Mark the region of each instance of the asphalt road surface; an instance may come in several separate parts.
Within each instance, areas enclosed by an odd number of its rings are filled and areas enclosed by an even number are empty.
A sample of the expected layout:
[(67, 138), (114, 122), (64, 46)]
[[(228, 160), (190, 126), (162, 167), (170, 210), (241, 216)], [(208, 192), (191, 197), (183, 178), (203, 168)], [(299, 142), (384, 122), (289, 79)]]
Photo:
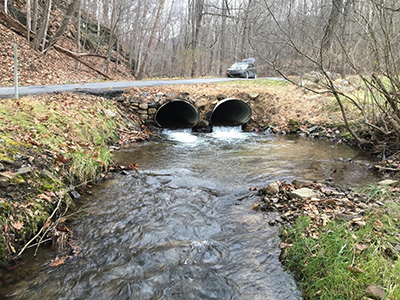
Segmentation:
[[(56, 92), (85, 92), (98, 93), (110, 91), (117, 91), (132, 87), (143, 87), (154, 86), (171, 85), (186, 84), (209, 83), (239, 80), (236, 78), (208, 78), (206, 79), (191, 79), (169, 80), (134, 81), (106, 82), (102, 82), (78, 84), (45, 85), (33, 86), (22, 86), (18, 88), (18, 92), (19, 96), (39, 94), (50, 94)], [(0, 98), (14, 98), (14, 87), (0, 87)]]
[[(190, 84), (210, 83), (232, 81), (240, 80), (238, 78), (205, 78), (201, 79), (190, 79), (168, 80), (135, 81), (105, 82), (88, 83), (78, 84), (45, 85), (31, 86), (20, 86), (18, 89), (19, 96), (42, 94), (49, 94), (57, 92), (80, 92), (99, 93), (113, 91), (121, 91), (126, 88), (133, 87), (143, 87), (167, 85)], [(14, 87), (0, 87), (0, 99), (14, 98)], [(284, 80), (281, 78), (269, 77), (263, 79)]]

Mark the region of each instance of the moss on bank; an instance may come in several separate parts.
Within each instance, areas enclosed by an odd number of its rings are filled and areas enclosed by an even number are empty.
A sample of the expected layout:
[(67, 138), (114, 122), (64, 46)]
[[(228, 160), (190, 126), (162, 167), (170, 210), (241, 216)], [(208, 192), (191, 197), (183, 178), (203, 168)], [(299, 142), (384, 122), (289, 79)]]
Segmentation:
[(15, 256), (27, 241), (36, 234), (46, 222), (51, 223), (50, 216), (56, 217), (62, 214), (71, 203), (71, 198), (67, 192), (75, 185), (84, 183), (95, 179), (97, 175), (107, 170), (112, 161), (109, 145), (118, 139), (118, 130), (123, 123), (115, 105), (111, 102), (99, 97), (72, 94), (26, 97), (19, 100), (1, 100), (0, 105), (0, 249), (0, 264)]

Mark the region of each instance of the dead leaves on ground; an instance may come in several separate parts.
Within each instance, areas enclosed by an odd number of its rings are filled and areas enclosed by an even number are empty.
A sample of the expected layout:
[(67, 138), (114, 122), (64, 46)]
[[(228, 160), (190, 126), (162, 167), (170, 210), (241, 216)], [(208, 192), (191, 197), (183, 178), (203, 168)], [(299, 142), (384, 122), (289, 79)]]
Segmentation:
[[(304, 238), (308, 236), (317, 239), (321, 228), (326, 226), (329, 220), (339, 219), (345, 221), (347, 227), (353, 227), (362, 228), (366, 226), (367, 222), (365, 215), (367, 211), (373, 207), (375, 203), (366, 203), (364, 196), (352, 191), (341, 191), (335, 188), (319, 183), (306, 182), (302, 184), (295, 182), (291, 184), (290, 183), (278, 181), (272, 184), (279, 185), (279, 190), (275, 191), (271, 194), (267, 188), (260, 190), (258, 195), (262, 196), (262, 200), (253, 205), (253, 210), (258, 210), (270, 212), (279, 212), (279, 217), (269, 222), (270, 226), (280, 223), (292, 224), (300, 215), (305, 215), (310, 217), (310, 222), (303, 234)], [(302, 188), (312, 189), (317, 197), (302, 198), (294, 197), (291, 192)], [(383, 228), (383, 224), (380, 220), (376, 220), (373, 225), (374, 229), (377, 235)]]
[(24, 224), (24, 223), (20, 221), (15, 221), (17, 222), (13, 222), (12, 221), (11, 226), (17, 230), (21, 230), (23, 228)]

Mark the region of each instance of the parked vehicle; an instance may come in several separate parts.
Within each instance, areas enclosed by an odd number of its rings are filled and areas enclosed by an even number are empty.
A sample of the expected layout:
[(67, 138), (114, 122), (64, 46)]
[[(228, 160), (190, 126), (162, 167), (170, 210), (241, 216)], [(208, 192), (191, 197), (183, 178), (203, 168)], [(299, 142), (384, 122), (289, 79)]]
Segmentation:
[(254, 66), (254, 62), (255, 60), (251, 58), (252, 59), (245, 59), (240, 62), (235, 62), (231, 67), (227, 69), (227, 76), (230, 77), (240, 77), (248, 79), (249, 78), (256, 78), (257, 76), (256, 71), (256, 67)]

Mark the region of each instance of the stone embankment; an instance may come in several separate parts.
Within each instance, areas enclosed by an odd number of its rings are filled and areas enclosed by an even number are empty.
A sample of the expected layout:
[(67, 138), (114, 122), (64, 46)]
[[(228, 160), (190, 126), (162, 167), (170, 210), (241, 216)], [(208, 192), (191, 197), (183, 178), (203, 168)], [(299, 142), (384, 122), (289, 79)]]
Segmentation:
[(199, 122), (193, 129), (193, 131), (203, 132), (207, 132), (211, 131), (209, 119), (213, 108), (218, 102), (228, 97), (226, 94), (219, 94), (215, 96), (209, 95), (208, 96), (196, 97), (186, 92), (178, 94), (167, 94), (160, 92), (154, 94), (146, 92), (138, 92), (133, 95), (130, 93), (120, 97), (116, 98), (116, 100), (123, 109), (125, 111), (138, 115), (141, 122), (149, 127), (153, 131), (161, 130), (156, 125), (154, 118), (159, 108), (166, 103), (178, 100), (185, 101), (193, 105), (199, 111)]

